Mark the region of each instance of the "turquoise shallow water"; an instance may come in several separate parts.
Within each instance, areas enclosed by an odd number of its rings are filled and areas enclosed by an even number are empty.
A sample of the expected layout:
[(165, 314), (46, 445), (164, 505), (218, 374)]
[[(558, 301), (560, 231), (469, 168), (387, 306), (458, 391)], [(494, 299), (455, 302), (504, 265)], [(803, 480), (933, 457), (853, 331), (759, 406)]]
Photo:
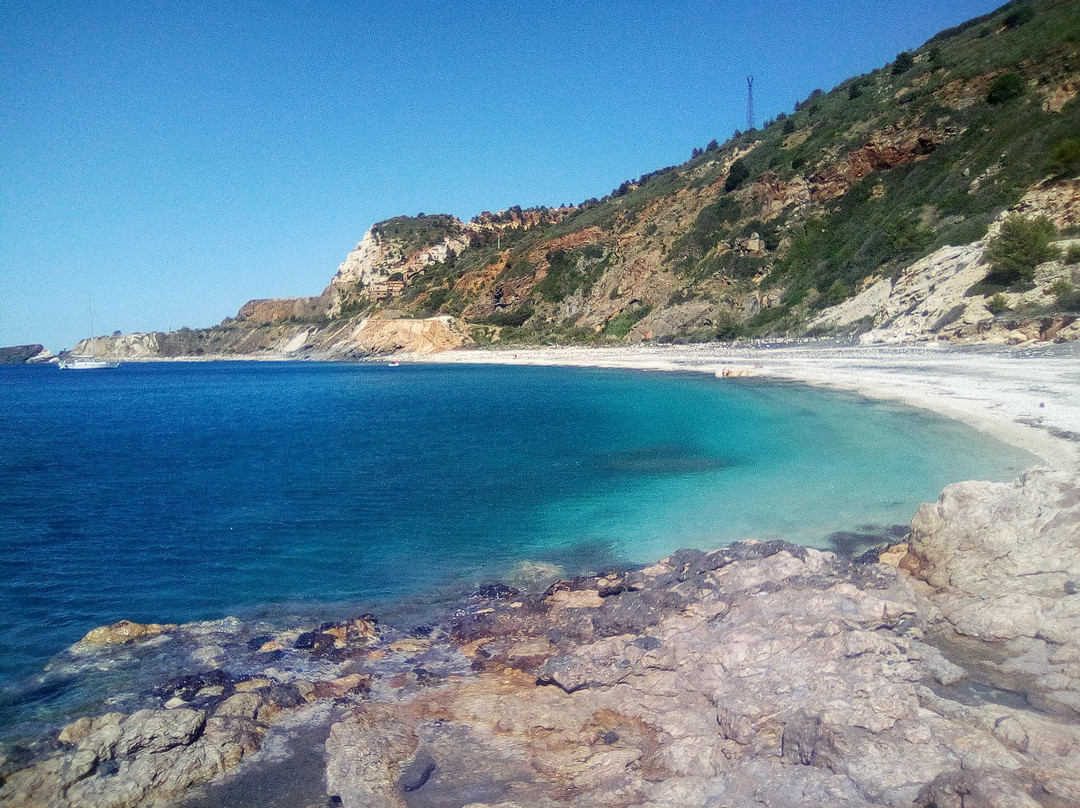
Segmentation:
[(836, 531), (873, 533), (910, 519), (918, 503), (936, 498), (944, 484), (967, 478), (1009, 479), (1034, 461), (1031, 456), (924, 413), (812, 389), (696, 375), (550, 368), (239, 363), (125, 365), (107, 373), (60, 373), (54, 368), (0, 368), (0, 601), (0, 689), (0, 723), (17, 720), (20, 706), (10, 687), (95, 626), (123, 619), (181, 622), (235, 613), (274, 615), (349, 603), (375, 609), (446, 586), (465, 586), (506, 575), (523, 559), (562, 563), (569, 574), (622, 563), (647, 562), (684, 546), (706, 548), (745, 538), (782, 538), (828, 548)]

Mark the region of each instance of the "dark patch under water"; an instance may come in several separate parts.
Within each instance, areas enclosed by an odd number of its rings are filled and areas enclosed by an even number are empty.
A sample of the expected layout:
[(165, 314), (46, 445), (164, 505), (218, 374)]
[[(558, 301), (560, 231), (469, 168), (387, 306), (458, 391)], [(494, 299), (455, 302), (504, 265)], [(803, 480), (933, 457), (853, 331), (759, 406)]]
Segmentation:
[(873, 548), (877, 548), (903, 541), (911, 531), (907, 525), (894, 525), (887, 527), (872, 525), (860, 525), (856, 531), (836, 531), (827, 535), (823, 547), (848, 558), (853, 558)]
[(632, 475), (653, 475), (692, 474), (719, 470), (735, 463), (730, 460), (709, 456), (692, 446), (676, 444), (661, 444), (656, 445), (636, 447), (615, 453), (604, 461), (598, 464), (599, 468)]

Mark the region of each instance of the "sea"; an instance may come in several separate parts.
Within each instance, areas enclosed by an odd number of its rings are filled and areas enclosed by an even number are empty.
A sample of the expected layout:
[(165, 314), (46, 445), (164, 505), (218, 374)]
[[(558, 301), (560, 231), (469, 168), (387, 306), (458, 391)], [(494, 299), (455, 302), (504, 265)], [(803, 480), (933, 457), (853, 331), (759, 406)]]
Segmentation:
[(33, 686), (53, 657), (95, 627), (123, 619), (164, 623), (236, 617), (269, 620), (305, 615), (392, 612), (406, 602), (414, 605), (539, 569), (566, 576), (648, 563), (682, 547), (711, 548), (746, 539), (781, 539), (849, 554), (895, 539), (921, 502), (934, 501), (945, 484), (964, 479), (1008, 480), (1036, 462), (1034, 456), (927, 412), (803, 386), (689, 373), (473, 365), (344, 363), (205, 362), (125, 364), (114, 370), (63, 373), (53, 366), (0, 368), (0, 730), (40, 718), (57, 696)]

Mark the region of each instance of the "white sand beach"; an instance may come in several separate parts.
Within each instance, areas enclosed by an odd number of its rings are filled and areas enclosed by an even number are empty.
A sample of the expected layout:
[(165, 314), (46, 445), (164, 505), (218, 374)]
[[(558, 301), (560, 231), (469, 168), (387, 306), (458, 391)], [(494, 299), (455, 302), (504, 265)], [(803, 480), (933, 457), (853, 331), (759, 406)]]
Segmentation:
[(605, 348), (563, 347), (454, 350), (417, 359), (431, 363), (481, 363), (623, 368), (656, 371), (704, 372), (737, 380), (746, 376), (795, 382), (856, 392), (870, 398), (897, 401), (962, 421), (1005, 442), (1032, 452), (1053, 468), (1073, 472), (1080, 470), (1080, 343), (1052, 344), (1029, 349), (971, 349), (934, 344), (872, 347), (806, 342), (775, 345), (707, 344), (672, 346), (645, 345)]

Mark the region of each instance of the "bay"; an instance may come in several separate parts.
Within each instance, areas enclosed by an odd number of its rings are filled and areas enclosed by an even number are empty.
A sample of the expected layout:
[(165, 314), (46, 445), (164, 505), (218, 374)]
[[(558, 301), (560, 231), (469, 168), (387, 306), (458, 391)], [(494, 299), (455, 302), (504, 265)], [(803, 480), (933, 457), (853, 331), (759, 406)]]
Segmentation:
[[(1031, 455), (984, 437), (966, 426), (905, 408), (804, 387), (688, 374), (531, 367), (232, 362), (135, 364), (97, 373), (59, 373), (52, 367), (0, 368), (0, 678), (0, 689), (10, 689), (92, 628), (113, 621), (184, 622), (233, 614), (269, 616), (382, 607), (512, 575), (520, 562), (559, 564), (566, 575), (654, 560), (680, 547), (710, 548), (745, 538), (782, 538), (831, 550), (878, 542), (951, 481), (974, 478), (1008, 480), (1035, 461)], [(0, 698), (0, 723), (21, 720), (18, 698)]]

